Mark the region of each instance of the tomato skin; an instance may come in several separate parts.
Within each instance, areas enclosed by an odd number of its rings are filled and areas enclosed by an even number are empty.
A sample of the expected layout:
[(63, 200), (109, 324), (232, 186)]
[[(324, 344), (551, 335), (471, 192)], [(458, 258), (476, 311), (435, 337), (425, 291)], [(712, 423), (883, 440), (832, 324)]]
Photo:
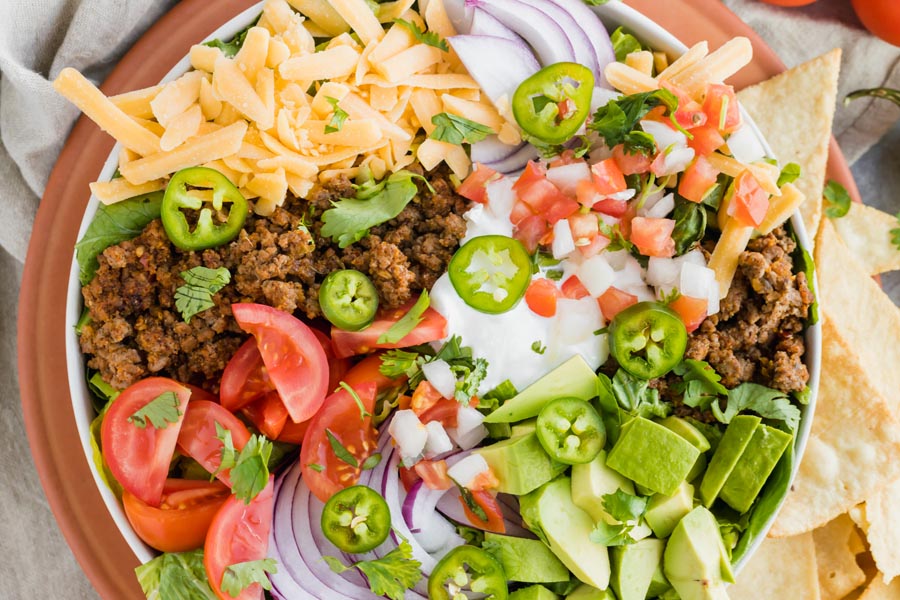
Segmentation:
[(792, 7), (805, 6), (813, 3), (817, 0), (762, 0), (763, 2), (774, 5), (788, 7)]
[(532, 281), (525, 293), (525, 301), (531, 311), (540, 316), (547, 317), (552, 317), (556, 314), (557, 308), (557, 302), (560, 292), (556, 285), (550, 280), (542, 278), (537, 278)]
[(672, 237), (675, 221), (671, 219), (658, 218), (634, 217), (631, 222), (631, 229), (630, 240), (644, 256), (665, 257), (672, 257), (675, 253), (674, 241)]
[(242, 590), (238, 596), (234, 597), (222, 591), (220, 586), (226, 568), (237, 563), (260, 560), (266, 557), (270, 531), (272, 526), (274, 499), (274, 476), (270, 476), (267, 486), (248, 504), (234, 496), (229, 496), (215, 516), (207, 534), (204, 546), (204, 564), (211, 588), (221, 600), (263, 600), (263, 590), (259, 584), (255, 583)]
[(328, 364), (324, 350), (309, 327), (288, 313), (264, 305), (248, 304), (232, 304), (232, 313), (241, 328), (254, 335), (268, 373), (284, 403), (292, 420), (299, 423), (311, 417), (321, 407), (327, 393), (328, 377)]
[(545, 217), (551, 225), (577, 211), (579, 205), (575, 200), (565, 195), (551, 182), (547, 179), (544, 169), (534, 162), (529, 161), (523, 173), (513, 186), (519, 200), (526, 204), (536, 213)]
[(634, 154), (631, 154), (624, 151), (624, 146), (620, 144), (613, 148), (613, 158), (622, 171), (624, 175), (640, 174), (648, 172), (653, 161), (653, 157), (645, 155), (639, 152)]
[(223, 373), (220, 384), (220, 401), (222, 406), (232, 411), (236, 411), (264, 396), (275, 387), (269, 376), (255, 339), (251, 337), (245, 341), (229, 361)]
[(563, 296), (569, 299), (581, 299), (590, 295), (588, 291), (577, 277), (578, 276), (572, 275), (563, 282), (561, 289)]
[[(327, 398), (323, 407), (312, 419), (303, 440), (300, 457), (303, 477), (313, 494), (324, 503), (338, 491), (355, 484), (361, 471), (336, 457), (328, 439), (327, 431), (331, 432), (354, 456), (360, 464), (374, 452), (377, 445), (377, 432), (372, 425), (372, 416), (363, 417), (355, 400), (347, 390), (342, 388)], [(370, 414), (375, 410), (376, 385), (373, 381), (351, 386), (359, 397), (366, 412)], [(310, 466), (317, 465), (323, 467), (320, 472)]]
[(487, 521), (482, 520), (472, 512), (460, 496), (460, 501), (463, 506), (466, 516), (473, 525), (484, 530), (502, 534), (505, 533), (505, 524), (503, 519), (503, 515), (496, 497), (486, 490), (475, 490), (470, 492), (474, 500), (484, 511), (488, 518)]
[(900, 46), (900, 5), (894, 0), (851, 0), (852, 5), (858, 17), (870, 32), (884, 40), (896, 46)]
[(420, 460), (413, 468), (415, 472), (423, 481), (428, 488), (434, 490), (448, 490), (454, 485), (448, 474), (448, 468), (445, 460), (431, 461), (433, 460)]
[(735, 190), (727, 209), (727, 213), (746, 226), (758, 227), (768, 211), (770, 202), (768, 194), (763, 190), (758, 181), (749, 171), (743, 171), (734, 182)]
[(690, 201), (697, 203), (701, 203), (709, 190), (716, 184), (719, 172), (712, 167), (708, 160), (701, 155), (696, 157), (693, 162), (689, 165), (683, 174), (679, 183), (678, 192), (681, 196)]
[(597, 298), (602, 314), (607, 321), (611, 321), (618, 313), (632, 305), (637, 303), (638, 299), (637, 296), (628, 293), (611, 286), (601, 295)]
[(705, 319), (707, 315), (708, 304), (706, 299), (700, 299), (684, 296), (680, 296), (673, 301), (669, 303), (669, 307), (678, 313), (684, 323), (688, 333), (695, 331)]
[(417, 481), (421, 479), (414, 467), (407, 468), (407, 467), (400, 466), (398, 470), (399, 474), (399, 478), (406, 492), (410, 491)]
[(725, 140), (718, 130), (718, 123), (713, 124), (708, 122), (706, 125), (692, 129), (691, 133), (693, 137), (688, 140), (688, 146), (693, 149), (698, 156), (706, 156), (714, 152), (725, 144)]
[(514, 229), (514, 237), (521, 242), (528, 252), (532, 254), (536, 251), (542, 240), (547, 234), (551, 230), (547, 221), (543, 216), (537, 215), (531, 215), (519, 222)]
[(390, 389), (397, 388), (403, 385), (408, 379), (406, 375), (402, 375), (395, 378), (391, 378), (381, 373), (380, 368), (382, 364), (381, 356), (384, 354), (380, 352), (368, 356), (355, 365), (340, 380), (352, 387), (366, 383), (374, 383), (378, 394)]
[(410, 408), (419, 417), (426, 412), (440, 400), (444, 398), (431, 383), (426, 380), (419, 383), (413, 393), (411, 401)]
[(273, 390), (261, 398), (242, 408), (241, 413), (265, 436), (270, 439), (275, 439), (280, 436), (285, 426), (290, 419), (286, 408), (277, 392)]
[(623, 173), (618, 164), (613, 158), (608, 158), (591, 166), (593, 182), (597, 192), (604, 196), (625, 191), (627, 188)]
[[(104, 457), (112, 474), (123, 488), (150, 506), (159, 507), (170, 464), (191, 395), (190, 389), (170, 379), (158, 377), (152, 377), (137, 382), (122, 392), (111, 405), (103, 421), (101, 429), (101, 442)], [(148, 423), (144, 429), (127, 420), (136, 412), (162, 394), (169, 392), (174, 392), (178, 396), (180, 416), (177, 421), (159, 429)]]
[(123, 491), (122, 500), (126, 516), (138, 536), (150, 546), (163, 552), (184, 552), (202, 547), (209, 527), (218, 510), (230, 495), (229, 489), (223, 483), (177, 479), (168, 479), (165, 483), (160, 507), (153, 507), (145, 503), (127, 491)]
[[(218, 404), (203, 400), (199, 400), (189, 403), (178, 438), (177, 447), (180, 452), (194, 459), (210, 473), (215, 473), (221, 462), (221, 452), (224, 444), (216, 437), (216, 422), (231, 433), (232, 439), (236, 451), (243, 449), (250, 437), (250, 433), (246, 426), (230, 412)], [(220, 472), (215, 477), (230, 487), (230, 478), (227, 472)]]
[(488, 202), (486, 190), (486, 185), (498, 176), (497, 172), (477, 162), (473, 167), (473, 171), (459, 187), (456, 191), (459, 195), (474, 202), (484, 204)]
[(380, 310), (374, 322), (364, 330), (356, 332), (348, 332), (332, 327), (332, 342), (337, 358), (344, 358), (361, 354), (366, 354), (377, 348), (401, 348), (430, 342), (442, 339), (447, 336), (447, 323), (444, 317), (431, 308), (426, 309), (423, 315), (423, 320), (407, 335), (397, 343), (378, 343), (377, 339), (409, 311), (418, 298), (411, 298), (408, 302), (394, 309)]
[(312, 329), (313, 333), (321, 344), (329, 365), (329, 375), (328, 390), (330, 391), (335, 389), (345, 374), (350, 368), (351, 364), (349, 360), (345, 358), (337, 358), (335, 354), (332, 342), (329, 336), (317, 329)]
[(218, 397), (211, 393), (197, 386), (190, 384), (183, 384), (191, 390), (191, 401), (204, 400), (213, 402), (218, 403), (219, 401)]
[[(737, 100), (733, 86), (722, 84), (709, 84), (703, 106), (703, 110), (708, 117), (710, 123), (714, 125), (722, 133), (731, 133), (737, 130), (742, 125), (742, 118), (739, 104)], [(724, 123), (722, 123), (722, 112), (723, 104), (726, 100), (725, 114)]]
[(590, 258), (598, 254), (608, 246), (611, 242), (611, 240), (605, 236), (599, 234), (590, 240), (590, 244), (578, 246), (578, 249), (584, 258)]
[(704, 112), (702, 106), (695, 101), (683, 91), (666, 80), (662, 80), (661, 86), (674, 94), (678, 99), (678, 107), (675, 113), (675, 119), (682, 128), (689, 130), (698, 127), (704, 126), (707, 122), (707, 116)]

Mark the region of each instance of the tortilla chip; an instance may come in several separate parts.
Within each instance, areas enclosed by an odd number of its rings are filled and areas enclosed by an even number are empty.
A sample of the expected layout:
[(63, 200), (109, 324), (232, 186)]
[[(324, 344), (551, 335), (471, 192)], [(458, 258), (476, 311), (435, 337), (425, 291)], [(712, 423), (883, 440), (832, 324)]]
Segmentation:
[(870, 275), (875, 275), (889, 271), (900, 269), (900, 247), (893, 244), (891, 230), (900, 228), (900, 221), (897, 216), (883, 212), (875, 208), (858, 203), (852, 203), (848, 214), (831, 222), (844, 242)]
[(736, 583), (727, 589), (730, 600), (752, 600), (782, 598), (794, 600), (820, 600), (816, 561), (816, 551), (811, 533), (780, 539), (767, 538), (736, 577)]
[(883, 488), (877, 493), (867, 499), (866, 506), (866, 519), (868, 523), (868, 542), (877, 567), (883, 573), (885, 583), (890, 583), (896, 576), (900, 575), (900, 514), (898, 510), (900, 506), (900, 479)]
[(865, 574), (856, 562), (856, 553), (851, 548), (851, 538), (857, 537), (855, 525), (848, 515), (843, 514), (822, 527), (812, 532), (815, 545), (818, 573), (818, 578), (822, 600), (839, 600), (867, 581)]
[(859, 600), (896, 600), (900, 599), (900, 579), (893, 581), (890, 585), (886, 584), (879, 574), (867, 587), (865, 591), (859, 598)]
[(837, 49), (765, 81), (743, 90), (738, 94), (739, 100), (750, 114), (782, 164), (793, 162), (801, 166), (801, 177), (794, 183), (807, 199), (800, 207), (807, 230), (812, 238), (818, 228), (822, 212), (822, 198), (832, 123), (836, 103), (841, 51)]
[(822, 371), (824, 375), (820, 384), (816, 413), (807, 447), (796, 478), (770, 533), (774, 537), (790, 536), (809, 531), (823, 525), (867, 499), (888, 483), (900, 477), (900, 425), (900, 420), (892, 409), (896, 403), (890, 402), (872, 382), (855, 345), (851, 345), (838, 328), (834, 320), (826, 319), (823, 325)]

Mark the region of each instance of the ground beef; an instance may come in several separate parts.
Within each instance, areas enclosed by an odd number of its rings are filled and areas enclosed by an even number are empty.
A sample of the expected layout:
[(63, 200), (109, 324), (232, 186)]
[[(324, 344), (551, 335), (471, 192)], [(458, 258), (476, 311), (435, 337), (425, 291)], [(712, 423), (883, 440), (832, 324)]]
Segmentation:
[[(82, 292), (91, 318), (79, 338), (90, 368), (99, 370), (104, 380), (120, 389), (144, 377), (158, 374), (215, 389), (223, 368), (245, 338), (231, 316), (230, 305), (234, 302), (261, 302), (311, 320), (321, 316), (317, 298), (320, 281), (331, 271), (348, 267), (366, 273), (377, 288), (382, 306), (395, 309), (422, 288), (430, 288), (445, 269), (466, 230), (462, 214), (468, 207), (467, 201), (455, 193), (444, 170), (426, 175), (435, 192), (431, 194), (420, 182), (420, 194), (392, 221), (371, 229), (368, 236), (344, 249), (320, 236), (320, 214), (341, 198), (355, 195), (349, 180), (341, 178), (315, 189), (307, 200), (289, 199), (269, 217), (251, 215), (237, 239), (222, 247), (198, 252), (184, 252), (171, 245), (159, 220), (151, 222), (138, 237), (108, 248), (99, 256), (99, 270)], [(186, 324), (174, 305), (174, 291), (184, 283), (179, 273), (199, 265), (211, 268), (226, 267), (232, 273), (232, 282), (214, 296), (215, 307), (196, 315)]]

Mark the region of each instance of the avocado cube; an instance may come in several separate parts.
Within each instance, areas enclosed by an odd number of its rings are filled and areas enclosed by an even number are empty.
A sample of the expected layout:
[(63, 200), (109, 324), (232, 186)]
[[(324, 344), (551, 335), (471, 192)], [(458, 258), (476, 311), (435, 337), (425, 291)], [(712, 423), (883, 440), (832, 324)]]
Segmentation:
[(751, 506), (793, 438), (790, 434), (763, 424), (757, 427), (751, 439), (718, 495), (724, 502), (740, 513), (746, 512)]
[(518, 437), (536, 431), (536, 418), (533, 418), (511, 424), (510, 437)]
[(651, 577), (650, 585), (647, 592), (646, 598), (650, 599), (659, 597), (672, 589), (670, 584), (663, 571), (663, 565), (661, 561)]
[(635, 543), (611, 548), (610, 553), (612, 574), (610, 584), (619, 600), (644, 600), (648, 592), (654, 571), (661, 565), (665, 543), (658, 539), (648, 538)]
[(712, 457), (700, 485), (700, 499), (705, 507), (711, 507), (754, 434), (761, 421), (759, 417), (751, 415), (738, 415), (733, 418), (727, 428)]
[(679, 596), (686, 600), (727, 600), (728, 596), (725, 590), (725, 584), (734, 582), (731, 566), (720, 533), (718, 523), (710, 511), (702, 506), (698, 506), (682, 519), (673, 531), (666, 545), (663, 562), (665, 576)]
[(637, 417), (624, 426), (618, 439), (608, 456), (607, 462), (608, 466), (636, 483), (657, 493), (668, 495), (674, 494), (681, 482), (685, 480), (701, 452), (677, 433), (657, 423), (641, 417)]
[(655, 494), (649, 501), (644, 517), (654, 534), (661, 539), (667, 538), (681, 519), (693, 509), (694, 486), (687, 482), (682, 482), (674, 495)]
[(517, 495), (524, 495), (536, 489), (565, 471), (568, 466), (552, 459), (543, 448), (534, 432), (524, 435), (501, 441), (475, 451), (483, 457), (499, 481), (499, 492)]
[(508, 599), (511, 600), (558, 600), (560, 597), (552, 591), (541, 585), (533, 585), (528, 587), (517, 590), (509, 594)]
[(679, 434), (702, 452), (706, 452), (711, 446), (709, 441), (699, 429), (683, 418), (671, 416), (659, 422), (660, 424)]
[(570, 577), (569, 571), (565, 566), (541, 540), (515, 537), (486, 532), (483, 547), (487, 551), (500, 562), (509, 581), (529, 583), (543, 583), (566, 582)]
[(586, 584), (582, 584), (569, 594), (566, 596), (566, 600), (617, 600), (610, 589), (602, 590), (598, 589)]
[(590, 400), (598, 395), (598, 382), (596, 374), (579, 353), (571, 358), (506, 402), (487, 416), (484, 423), (514, 422), (536, 417), (544, 406), (553, 400), (564, 397), (572, 397), (584, 400)]

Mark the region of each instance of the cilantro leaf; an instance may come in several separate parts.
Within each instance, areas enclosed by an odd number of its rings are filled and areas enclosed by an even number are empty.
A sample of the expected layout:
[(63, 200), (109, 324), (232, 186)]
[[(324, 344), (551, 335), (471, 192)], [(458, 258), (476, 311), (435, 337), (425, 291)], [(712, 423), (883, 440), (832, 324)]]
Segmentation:
[(394, 350), (390, 350), (381, 355), (381, 365), (379, 368), (380, 373), (392, 379), (403, 376), (412, 377), (422, 368), (419, 362), (420, 356), (418, 353), (399, 349)]
[(439, 49), (445, 52), (449, 52), (449, 47), (446, 41), (441, 38), (438, 33), (433, 31), (425, 32), (416, 24), (397, 17), (393, 22), (400, 24), (411, 32), (417, 41)]
[(639, 127), (639, 121), (656, 106), (665, 106), (672, 121), (680, 131), (685, 131), (676, 121), (674, 116), (679, 104), (678, 98), (671, 92), (665, 89), (660, 89), (653, 91), (630, 95), (611, 101), (597, 109), (588, 128), (595, 131), (604, 139), (607, 146), (611, 148), (625, 142), (629, 135)]
[(177, 423), (183, 413), (180, 409), (180, 401), (178, 395), (174, 392), (168, 391), (161, 394), (133, 413), (127, 420), (129, 422), (142, 429), (144, 429), (149, 424), (156, 429), (164, 429), (170, 424)]
[(678, 391), (684, 394), (683, 400), (684, 404), (690, 407), (699, 407), (704, 410), (709, 408), (720, 395), (728, 395), (728, 390), (720, 383), (721, 378), (707, 362), (693, 359), (686, 359), (673, 369), (676, 374), (682, 377), (683, 382), (677, 385)]
[(652, 417), (664, 418), (672, 412), (671, 404), (660, 400), (659, 391), (649, 387), (649, 382), (634, 377), (622, 369), (618, 369), (612, 380), (612, 391), (619, 405), (626, 411), (634, 415), (647, 418)]
[(343, 198), (322, 214), (323, 225), (320, 235), (331, 238), (343, 249), (366, 236), (370, 228), (395, 218), (419, 192), (413, 179), (419, 179), (427, 183), (424, 177), (405, 170), (400, 170), (378, 184), (359, 189), (355, 198)]
[(890, 230), (889, 232), (891, 235), (891, 243), (900, 251), (900, 211), (896, 215), (898, 223), (898, 227)]
[(462, 361), (457, 364), (450, 363), (451, 370), (457, 378), (456, 389), (454, 397), (457, 401), (467, 404), (472, 396), (476, 395), (479, 386), (486, 376), (488, 363), (484, 358), (473, 359), (469, 365)]
[(630, 252), (634, 249), (634, 245), (624, 237), (620, 230), (619, 224), (609, 225), (601, 219), (599, 219), (599, 230), (601, 234), (611, 240), (610, 244), (607, 246), (606, 250), (611, 252), (621, 250), (625, 250)]
[(266, 573), (277, 573), (277, 562), (272, 557), (259, 560), (242, 562), (228, 566), (224, 571), (221, 584), (221, 590), (232, 597), (236, 597), (245, 589), (257, 582), (265, 590), (272, 590), (272, 585)]
[(243, 30), (239, 32), (228, 42), (224, 42), (218, 39), (214, 39), (203, 43), (203, 45), (217, 48), (222, 51), (226, 57), (232, 57), (237, 54), (243, 44), (250, 29), (258, 24), (259, 18), (258, 18)]
[(185, 322), (189, 323), (193, 316), (215, 306), (212, 296), (230, 282), (231, 278), (230, 271), (224, 267), (213, 269), (201, 266), (197, 266), (181, 273), (182, 279), (187, 283), (177, 288), (174, 295), (176, 308), (182, 315)]
[(646, 511), (649, 499), (630, 494), (618, 488), (615, 493), (603, 495), (602, 498), (603, 507), (610, 516), (622, 523), (629, 523), (638, 524)]
[(332, 571), (339, 574), (354, 568), (359, 569), (365, 576), (373, 593), (379, 596), (386, 596), (392, 600), (403, 600), (406, 590), (411, 589), (422, 577), (420, 562), (412, 558), (412, 548), (407, 540), (403, 540), (397, 547), (379, 559), (369, 561), (365, 560), (356, 562), (349, 566), (343, 565), (337, 558), (329, 556), (322, 556)]
[(135, 568), (135, 573), (142, 590), (148, 600), (217, 600), (217, 597), (210, 587), (203, 561), (203, 549), (187, 552), (161, 554), (150, 561)]
[(831, 180), (826, 185), (824, 190), (825, 208), (825, 213), (828, 218), (834, 219), (843, 217), (849, 212), (851, 201), (849, 194), (842, 185), (835, 181)]
[(359, 462), (330, 430), (326, 428), (326, 434), (331, 448), (337, 458), (343, 462), (354, 468), (359, 468)]
[(348, 118), (349, 114), (338, 106), (339, 100), (333, 97), (325, 97), (326, 101), (332, 106), (333, 110), (332, 116), (328, 124), (324, 128), (324, 133), (334, 133), (341, 130), (345, 121)]
[(783, 421), (791, 431), (795, 431), (799, 423), (801, 414), (799, 408), (793, 404), (784, 392), (753, 383), (744, 383), (728, 391), (728, 397), (726, 408), (723, 412), (717, 402), (711, 405), (712, 412), (718, 421), (728, 424), (739, 413), (745, 411), (753, 411), (765, 418)]
[[(612, 33), (610, 37), (617, 61), (622, 62), (629, 54), (643, 50), (643, 47), (636, 37), (626, 31), (623, 27), (619, 27)], [(597, 0), (586, 0), (589, 4), (596, 5)], [(605, 4), (609, 0), (600, 0), (599, 4)]]
[(362, 471), (374, 469), (381, 461), (382, 459), (382, 453), (374, 453), (365, 460), (360, 467)]
[(242, 449), (238, 452), (235, 448), (230, 430), (225, 429), (217, 421), (216, 426), (217, 437), (223, 444), (220, 465), (215, 474), (228, 470), (234, 495), (248, 505), (268, 484), (270, 472), (268, 466), (273, 447), (273, 443), (261, 435), (252, 435)]
[(423, 316), (430, 304), (430, 300), (427, 290), (423, 289), (419, 297), (415, 303), (406, 314), (390, 327), (387, 331), (380, 335), (377, 341), (380, 344), (394, 344), (399, 342), (409, 334), (423, 320)]
[(343, 389), (349, 393), (355, 402), (360, 412), (360, 418), (362, 419), (373, 416), (365, 408), (361, 399), (357, 393), (350, 385), (343, 381), (339, 382), (339, 388)]
[(610, 547), (626, 545), (633, 542), (626, 524), (611, 524), (601, 520), (596, 525), (589, 535), (589, 539), (593, 542), (603, 546)]
[(791, 183), (798, 179), (801, 174), (801, 167), (796, 163), (791, 162), (785, 165), (781, 171), (777, 181), (777, 185), (779, 188), (786, 184)]
[(531, 347), (532, 351), (542, 356), (546, 351), (547, 347), (542, 344), (540, 340), (537, 340), (532, 343)]
[(436, 127), (429, 136), (429, 138), (448, 143), (458, 145), (465, 143), (471, 144), (482, 140), (495, 132), (489, 127), (462, 117), (447, 112), (443, 112), (432, 116), (431, 121)]

